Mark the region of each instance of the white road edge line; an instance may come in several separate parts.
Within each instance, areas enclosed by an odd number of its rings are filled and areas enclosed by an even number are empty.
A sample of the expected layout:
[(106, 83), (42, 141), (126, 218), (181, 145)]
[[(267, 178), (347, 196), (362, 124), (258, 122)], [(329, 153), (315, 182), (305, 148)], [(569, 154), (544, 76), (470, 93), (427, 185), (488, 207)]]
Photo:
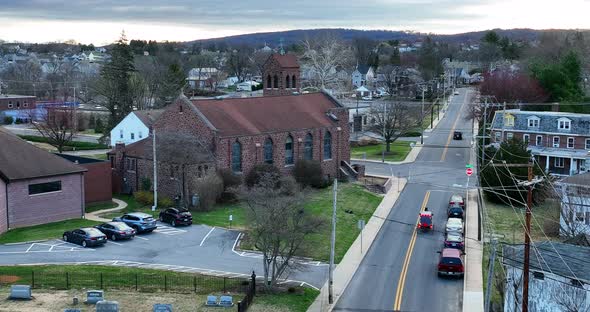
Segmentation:
[(27, 250), (24, 252), (29, 252), (29, 250), (36, 244), (34, 243), (30, 245), (28, 249), (27, 247)]
[(242, 233), (239, 233), (232, 247), (232, 252), (233, 252), (239, 255), (240, 257), (241, 255), (241, 254), (235, 251), (235, 248), (238, 242), (240, 237), (241, 237)]
[(202, 240), (199, 246), (202, 246), (203, 245), (205, 241), (208, 237), (215, 229), (215, 227), (211, 228), (211, 229)]

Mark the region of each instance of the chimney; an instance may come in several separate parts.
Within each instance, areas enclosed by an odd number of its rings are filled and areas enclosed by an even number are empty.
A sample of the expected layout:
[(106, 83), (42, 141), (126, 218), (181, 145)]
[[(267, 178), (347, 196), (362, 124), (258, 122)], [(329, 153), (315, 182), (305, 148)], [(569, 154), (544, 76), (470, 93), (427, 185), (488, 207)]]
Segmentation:
[(551, 105), (551, 110), (554, 112), (559, 112), (559, 105), (561, 105), (557, 102), (553, 103)]

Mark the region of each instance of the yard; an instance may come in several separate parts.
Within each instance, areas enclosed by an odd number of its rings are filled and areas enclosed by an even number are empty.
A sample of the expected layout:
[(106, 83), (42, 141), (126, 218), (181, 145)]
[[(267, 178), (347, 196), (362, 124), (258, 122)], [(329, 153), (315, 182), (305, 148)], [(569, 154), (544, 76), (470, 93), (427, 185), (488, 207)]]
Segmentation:
[[(382, 153), (385, 148), (385, 144), (379, 144), (373, 145), (351, 147), (351, 158), (360, 159), (378, 160), (381, 161), (382, 159)], [(404, 141), (396, 141), (390, 144), (390, 152), (385, 154), (385, 161), (403, 161), (411, 150), (410, 143), (412, 142)]]
[(0, 236), (0, 244), (12, 243), (60, 238), (61, 238), (65, 230), (70, 230), (81, 227), (86, 227), (95, 225), (100, 223), (94, 221), (83, 219), (72, 219), (68, 220), (45, 224), (28, 227), (18, 228), (10, 230)]
[[(99, 288), (100, 278), (92, 279), (91, 277), (102, 277), (106, 299), (118, 301), (122, 311), (150, 311), (154, 303), (172, 303), (175, 311), (194, 311), (196, 307), (200, 311), (219, 311), (219, 308), (208, 308), (204, 306), (207, 295), (221, 295), (226, 289), (236, 303), (244, 297), (242, 280), (234, 280), (188, 273), (121, 267), (97, 266), (11, 266), (0, 267), (0, 311), (62, 311), (67, 308), (73, 308), (72, 299), (75, 295), (83, 302), (85, 298), (85, 289)], [(249, 311), (265, 311), (304, 312), (320, 292), (311, 289), (293, 288), (291, 292), (284, 289), (272, 294), (266, 294), (260, 287)], [(1, 287), (2, 284), (30, 284), (33, 270), (36, 277), (33, 292), (34, 299), (30, 301), (7, 301), (9, 287)], [(169, 289), (165, 291), (155, 288), (144, 288), (134, 292), (136, 275), (144, 286), (151, 283), (160, 288), (164, 285), (162, 277), (166, 275), (170, 287), (178, 286), (173, 282), (190, 281), (187, 289)], [(77, 307), (86, 307), (81, 302)], [(67, 285), (66, 278), (70, 281)]]
[(104, 203), (87, 204), (85, 208), (85, 212), (88, 213), (100, 210), (108, 209), (117, 207), (117, 204), (112, 201)]

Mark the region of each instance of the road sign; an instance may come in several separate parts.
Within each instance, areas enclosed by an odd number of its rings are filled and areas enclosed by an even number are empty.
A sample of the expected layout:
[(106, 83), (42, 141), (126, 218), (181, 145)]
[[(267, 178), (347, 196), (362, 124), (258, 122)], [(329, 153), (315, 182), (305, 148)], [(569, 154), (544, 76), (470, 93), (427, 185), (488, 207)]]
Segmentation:
[(468, 164), (467, 163), (466, 168), (473, 168), (473, 165), (472, 164)]
[(362, 231), (364, 229), (365, 225), (365, 221), (362, 219), (360, 219), (359, 221), (358, 219), (357, 228)]
[(467, 176), (470, 177), (472, 175), (473, 171), (473, 169), (471, 168), (467, 168), (466, 171)]

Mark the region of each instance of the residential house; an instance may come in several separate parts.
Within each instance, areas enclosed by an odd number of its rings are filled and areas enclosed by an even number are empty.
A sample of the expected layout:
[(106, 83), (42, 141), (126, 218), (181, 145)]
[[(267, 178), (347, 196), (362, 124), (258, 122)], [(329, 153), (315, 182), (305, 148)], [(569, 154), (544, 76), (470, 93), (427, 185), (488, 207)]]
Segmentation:
[(580, 234), (590, 235), (590, 173), (583, 173), (563, 178), (556, 183), (556, 191), (561, 201), (560, 206), (560, 235), (567, 237), (573, 237)]
[(522, 111), (518, 109), (513, 109), (505, 111), (496, 111), (491, 127), (491, 139), (493, 143), (499, 143), (506, 139), (516, 138), (527, 142), (529, 148), (539, 164), (547, 172), (558, 175), (571, 175), (590, 170), (590, 162), (586, 162), (590, 157), (590, 115), (583, 114), (543, 111)]
[(164, 110), (138, 110), (130, 113), (113, 128), (110, 133), (111, 146), (113, 147), (118, 143), (123, 143), (128, 145), (148, 137), (152, 126), (155, 121), (161, 114)]
[(370, 88), (374, 88), (374, 84), (376, 76), (373, 66), (363, 65), (357, 65), (355, 69), (352, 74), (352, 83), (353, 87), (357, 88), (363, 86), (367, 86)]
[(0, 114), (4, 116), (8, 116), (13, 117), (14, 122), (19, 119), (22, 121), (28, 121), (31, 117), (31, 112), (36, 109), (36, 96), (18, 95), (0, 94)]
[(10, 229), (82, 217), (85, 209), (84, 188), (84, 173), (86, 169), (51, 153), (45, 151), (5, 131), (0, 128), (0, 181), (0, 234)]
[[(590, 310), (590, 271), (588, 261), (590, 257), (590, 248), (563, 243), (548, 241), (532, 243), (529, 261), (530, 265), (528, 295), (529, 293), (528, 312), (555, 312), (586, 311)], [(506, 277), (505, 282), (504, 311), (519, 311), (522, 307), (524, 244), (508, 246), (503, 247), (502, 260), (505, 269)]]
[(191, 88), (196, 89), (201, 89), (208, 88), (212, 89), (214, 86), (212, 80), (218, 73), (217, 68), (192, 68), (189, 72), (188, 76), (186, 80)]

